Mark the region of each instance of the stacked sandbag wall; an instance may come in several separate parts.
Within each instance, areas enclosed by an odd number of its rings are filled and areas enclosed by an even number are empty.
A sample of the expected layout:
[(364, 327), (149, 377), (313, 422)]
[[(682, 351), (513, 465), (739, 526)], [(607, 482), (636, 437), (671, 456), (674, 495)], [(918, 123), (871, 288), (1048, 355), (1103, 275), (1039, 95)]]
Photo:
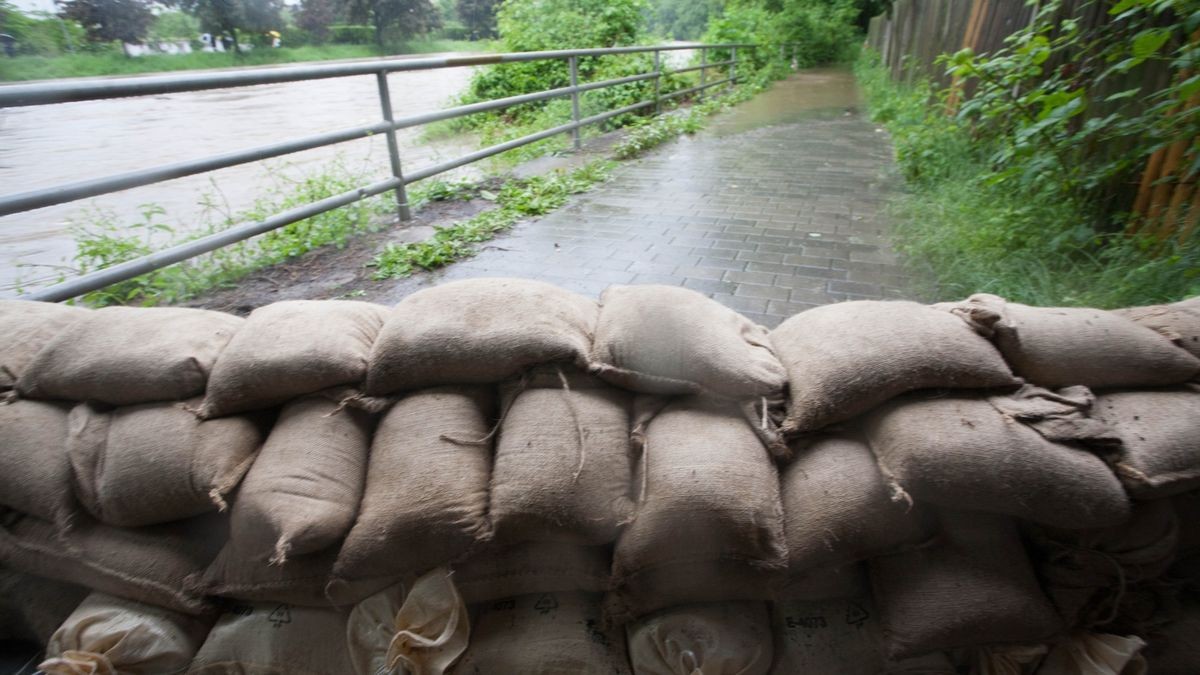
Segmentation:
[(289, 301), (261, 307), (245, 318), (200, 309), (82, 308), (12, 301), (0, 305), (0, 573), (22, 591), (5, 598), (0, 616), (17, 617), (8, 634), (44, 643), (47, 673), (106, 667), (122, 672), (403, 673), (1075, 673), (1200, 673), (1200, 300), (1116, 311), (1025, 306), (982, 294), (957, 303), (847, 302), (804, 311), (771, 332), (696, 292), (664, 286), (610, 287), (597, 302), (538, 281), (486, 278), (426, 288), (392, 308), (352, 301)]

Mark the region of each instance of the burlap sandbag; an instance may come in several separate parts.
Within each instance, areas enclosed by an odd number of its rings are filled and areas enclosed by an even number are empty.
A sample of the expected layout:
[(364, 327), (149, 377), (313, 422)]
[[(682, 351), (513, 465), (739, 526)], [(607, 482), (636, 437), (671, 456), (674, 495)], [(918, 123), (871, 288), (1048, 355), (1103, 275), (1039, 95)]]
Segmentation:
[(678, 603), (765, 598), (767, 583), (786, 566), (787, 551), (783, 533), (778, 473), (765, 447), (735, 408), (690, 397), (671, 404), (649, 423), (639, 467), (640, 498), (634, 521), (620, 534), (614, 556), (615, 593), (609, 600), (608, 611), (617, 623)]
[(615, 630), (605, 630), (600, 615), (600, 596), (584, 593), (544, 593), (500, 600), (480, 607), (468, 648), (452, 672), (456, 675), (491, 675), (503, 673), (530, 675), (625, 675), (630, 674), (624, 636)]
[(387, 307), (364, 302), (296, 300), (276, 303), (255, 309), (218, 358), (209, 379), (201, 414), (210, 417), (270, 407), (288, 400), (340, 385), (358, 386), (365, 380), (367, 363), (371, 348), (388, 314)]
[(910, 390), (936, 388), (985, 388), (1011, 385), (1015, 380), (997, 349), (967, 323), (948, 312), (907, 301), (856, 301), (827, 305), (804, 311), (785, 321), (771, 333), (771, 342), (788, 372), (790, 397), (788, 416), (782, 428), (786, 433), (807, 432), (854, 417)]
[(433, 570), (417, 579), (407, 595), (401, 585), (392, 586), (360, 602), (351, 612), (347, 626), (347, 644), (356, 675), (443, 675), (467, 648), (470, 635), (468, 610), (456, 589), (450, 571), (444, 567)]
[(1097, 403), (1097, 415), (1116, 430), (1122, 441), (1122, 447), (1115, 465), (1118, 476), (1133, 496), (1143, 499), (1155, 499), (1182, 493), (1200, 487), (1200, 387), (1192, 386), (1168, 389), (1110, 392), (1100, 396)]
[(220, 617), (208, 635), (187, 672), (196, 675), (349, 675), (354, 672), (346, 642), (347, 612), (333, 609), (319, 609), (276, 603), (251, 603), (232, 607)]
[(490, 492), (490, 515), (497, 542), (558, 541), (588, 545), (610, 544), (634, 510), (631, 494), (633, 456), (630, 438), (630, 396), (591, 377), (563, 370), (561, 382), (556, 376), (546, 383), (539, 381), (505, 393), (505, 415), (499, 431)]
[(0, 641), (29, 641), (43, 648), (51, 636), (91, 591), (82, 586), (0, 568)]
[(347, 536), (334, 570), (336, 577), (349, 581), (400, 574), (419, 574), (440, 565), (462, 559), (491, 536), (487, 517), (488, 489), (492, 460), (489, 434), (492, 416), (492, 390), (481, 386), (449, 386), (417, 391), (395, 404), (381, 419), (371, 446), (365, 490), (357, 519)]
[(879, 675), (884, 665), (878, 617), (868, 593), (864, 591), (846, 597), (817, 600), (788, 600), (774, 603), (771, 623), (775, 632), (776, 657), (771, 672), (780, 675), (811, 673), (825, 673), (841, 675)]
[(932, 652), (984, 644), (1045, 642), (1062, 629), (1061, 621), (1039, 587), (1013, 520), (1007, 517), (974, 512), (941, 510), (942, 539), (936, 545), (873, 559), (870, 563), (871, 580), (887, 653), (893, 658), (907, 658)]
[(1200, 358), (1200, 306), (1190, 310), (1178, 303), (1173, 305), (1159, 305), (1113, 310), (1114, 313), (1147, 328), (1157, 332), (1192, 354)]
[(185, 672), (214, 622), (215, 615), (196, 617), (96, 592), (88, 596), (55, 632), (46, 646), (45, 659), (37, 668), (48, 675), (79, 675), (83, 673), (134, 675), (162, 675)]
[(349, 607), (399, 580), (399, 575), (352, 581), (333, 580), (332, 571), (339, 550), (336, 546), (317, 553), (291, 556), (285, 561), (272, 560), (272, 553), (259, 545), (246, 550), (230, 540), (204, 572), (188, 577), (186, 587), (189, 593), (223, 597), (252, 602), (272, 602), (313, 607)]
[(0, 563), (15, 570), (81, 585), (112, 595), (192, 614), (202, 613), (210, 609), (209, 600), (186, 588), (185, 579), (203, 571), (211, 562), (228, 536), (226, 518), (213, 514), (169, 524), (137, 528), (118, 528), (99, 523), (82, 513), (77, 514), (70, 532), (60, 533), (51, 523), (9, 512), (0, 524)]
[(816, 568), (797, 575), (790, 575), (773, 590), (772, 597), (778, 601), (795, 600), (803, 602), (840, 599), (852, 597), (869, 596), (866, 566), (865, 561), (837, 567), (826, 567)]
[(184, 308), (147, 308), (108, 307), (90, 312), (61, 331), (38, 353), (17, 382), (17, 391), (24, 397), (104, 402), (115, 406), (158, 401), (178, 400), (202, 394), (217, 356), (244, 322), (242, 318), (214, 311)]
[(318, 552), (335, 545), (342, 540), (353, 524), (363, 492), (371, 434), (371, 420), (365, 413), (349, 408), (338, 411), (336, 403), (319, 395), (294, 401), (283, 408), (264, 445), (245, 477), (231, 515), (231, 538), (244, 550), (271, 551), (275, 562), (281, 562), (291, 556)]
[(1081, 385), (1090, 387), (1159, 386), (1187, 382), (1200, 374), (1200, 359), (1186, 352), (1158, 333), (1110, 312), (1085, 308), (1045, 308), (1009, 303), (994, 295), (976, 294), (966, 301), (946, 307), (968, 311), (981, 309), (998, 314), (1002, 318), (995, 323), (994, 341), (1015, 374), (1034, 384), (1046, 387)]
[(509, 546), (489, 545), (465, 560), (453, 566), (455, 585), (468, 604), (483, 603), (519, 595), (581, 591), (600, 594), (611, 587), (611, 546), (583, 546), (560, 542), (528, 542)]
[(0, 390), (11, 389), (40, 350), (44, 347), (59, 333), (86, 315), (87, 309), (62, 304), (19, 300), (0, 300)]
[(933, 536), (931, 518), (920, 506), (893, 499), (886, 481), (877, 467), (875, 458), (865, 443), (852, 437), (821, 437), (798, 455), (782, 473), (781, 495), (784, 512), (784, 529), (788, 552), (788, 575), (792, 576), (823, 567), (834, 567), (919, 544)]
[(621, 387), (647, 393), (674, 394), (709, 392), (730, 398), (771, 397), (781, 394), (787, 375), (772, 349), (767, 330), (717, 302), (693, 290), (678, 287), (657, 285), (609, 286), (601, 295), (601, 307), (590, 357), (592, 372)]
[[(1032, 427), (1002, 412), (985, 395), (964, 393), (953, 395), (918, 393), (900, 397), (872, 415), (868, 428), (869, 441), (883, 471), (911, 498), (949, 508), (967, 509), (1012, 515), (1044, 524), (1079, 529), (1117, 524), (1129, 517), (1129, 502), (1118, 480), (1101, 459), (1088, 450), (1050, 441)], [(1065, 422), (1077, 422), (1069, 404), (1063, 404)], [(1059, 405), (1049, 393), (1044, 401), (1050, 408)], [(1020, 402), (1007, 402), (1001, 406), (1018, 406)]]
[(226, 508), (225, 497), (236, 487), (252, 463), (262, 441), (260, 421), (242, 416), (202, 421), (178, 403), (141, 404), (109, 410), (86, 403), (77, 406), (70, 412), (68, 449), (76, 495), (85, 508), (104, 523), (126, 527), (131, 527), (170, 522)]
[(1200, 553), (1200, 489), (1176, 495), (1171, 500), (1180, 526), (1178, 538), (1178, 552), (1181, 558)]
[(684, 605), (657, 612), (626, 626), (630, 661), (634, 675), (766, 675), (774, 657), (769, 613), (764, 602), (732, 602), (717, 604), (698, 604)]
[(408, 296), (392, 310), (373, 347), (368, 365), (367, 394), (378, 395), (445, 384), (492, 383), (512, 377), (532, 365), (553, 362), (585, 363), (597, 312), (596, 302), (547, 283), (532, 280), (488, 278), (459, 281), (428, 288)]
[(7, 404), (0, 404), (0, 505), (49, 521), (63, 523), (75, 505), (71, 487), (71, 467), (66, 448), (68, 408), (60, 404), (31, 401), (17, 401)]
[(937, 652), (918, 657), (887, 661), (881, 671), (882, 675), (960, 675), (960, 671), (950, 657), (946, 653)]

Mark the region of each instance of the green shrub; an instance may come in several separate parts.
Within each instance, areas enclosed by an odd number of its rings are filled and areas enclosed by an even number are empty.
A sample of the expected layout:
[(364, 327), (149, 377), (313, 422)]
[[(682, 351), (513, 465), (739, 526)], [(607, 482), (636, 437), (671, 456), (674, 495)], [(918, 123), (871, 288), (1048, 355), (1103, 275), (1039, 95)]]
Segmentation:
[(375, 40), (374, 27), (367, 25), (339, 24), (329, 25), (330, 41), (336, 44), (372, 44)]

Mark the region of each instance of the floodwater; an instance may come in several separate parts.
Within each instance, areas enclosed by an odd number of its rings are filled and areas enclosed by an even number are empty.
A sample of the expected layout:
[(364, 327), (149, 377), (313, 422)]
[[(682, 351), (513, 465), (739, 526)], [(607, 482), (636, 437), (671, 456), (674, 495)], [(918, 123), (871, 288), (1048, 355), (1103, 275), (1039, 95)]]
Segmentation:
[[(374, 75), (133, 98), (93, 101), (0, 110), (0, 193), (9, 194), (263, 145), (376, 122), (382, 119)], [(155, 219), (183, 232), (201, 225), (207, 209), (199, 203), (206, 193), (221, 211), (234, 212), (249, 207), (271, 187), (317, 171), (335, 161), (364, 176), (364, 185), (390, 176), (385, 137), (381, 135), (296, 154), (0, 218), (0, 298), (15, 295), (17, 287), (30, 288), (56, 281), (74, 253), (70, 223), (92, 220), (97, 212), (109, 212), (118, 224), (140, 223), (143, 203), (158, 204), (167, 213)], [(468, 83), (472, 68), (458, 68), (394, 73), (388, 76), (394, 112), (397, 117), (448, 107)], [(398, 131), (403, 167), (409, 172), (465, 153), (475, 147), (472, 139), (421, 143), (421, 127)]]
[(735, 135), (757, 128), (800, 121), (817, 116), (836, 116), (855, 111), (861, 104), (860, 93), (850, 67), (834, 67), (806, 69), (793, 74), (784, 82), (777, 83), (765, 92), (742, 104), (732, 111), (716, 118), (711, 128), (712, 133), (719, 135)]

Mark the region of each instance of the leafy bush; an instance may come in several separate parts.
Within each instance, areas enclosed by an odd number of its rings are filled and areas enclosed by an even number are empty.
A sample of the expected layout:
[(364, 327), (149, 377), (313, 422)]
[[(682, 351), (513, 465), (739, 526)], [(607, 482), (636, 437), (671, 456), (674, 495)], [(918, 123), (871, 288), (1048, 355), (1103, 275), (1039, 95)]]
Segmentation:
[(329, 25), (330, 41), (336, 44), (372, 44), (375, 40), (375, 36), (374, 27), (367, 25), (341, 24)]

